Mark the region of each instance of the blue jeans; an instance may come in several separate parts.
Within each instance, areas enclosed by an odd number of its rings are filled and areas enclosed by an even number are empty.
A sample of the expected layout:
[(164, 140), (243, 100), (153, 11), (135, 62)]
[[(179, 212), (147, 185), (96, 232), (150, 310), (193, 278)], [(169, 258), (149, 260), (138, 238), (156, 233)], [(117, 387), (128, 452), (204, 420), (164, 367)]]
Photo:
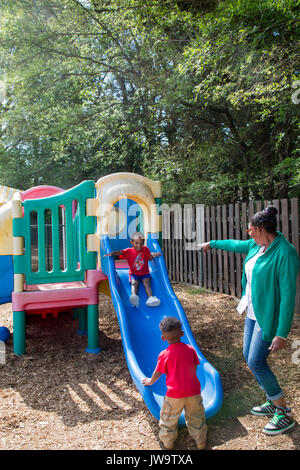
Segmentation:
[(149, 272), (148, 274), (140, 275), (135, 274), (131, 274), (131, 279), (139, 280), (140, 281), (147, 278), (151, 278), (151, 274)]
[(265, 392), (269, 400), (276, 400), (283, 396), (283, 393), (274, 374), (269, 367), (266, 361), (268, 356), (270, 353), (269, 349), (271, 342), (262, 341), (262, 332), (256, 320), (253, 320), (246, 317), (244, 331), (244, 345), (243, 354), (248, 366), (256, 379), (259, 385)]

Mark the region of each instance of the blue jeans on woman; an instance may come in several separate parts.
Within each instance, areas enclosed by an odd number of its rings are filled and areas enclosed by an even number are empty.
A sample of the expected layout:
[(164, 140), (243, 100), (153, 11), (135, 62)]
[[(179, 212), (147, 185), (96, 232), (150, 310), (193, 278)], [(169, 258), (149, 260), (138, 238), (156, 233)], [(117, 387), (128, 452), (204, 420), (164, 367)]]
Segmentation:
[(246, 317), (244, 331), (244, 345), (243, 354), (248, 366), (256, 379), (259, 385), (265, 392), (269, 400), (273, 401), (282, 397), (283, 393), (274, 374), (269, 367), (266, 360), (270, 352), (269, 348), (272, 342), (263, 341), (262, 336), (262, 331), (257, 322), (258, 321)]

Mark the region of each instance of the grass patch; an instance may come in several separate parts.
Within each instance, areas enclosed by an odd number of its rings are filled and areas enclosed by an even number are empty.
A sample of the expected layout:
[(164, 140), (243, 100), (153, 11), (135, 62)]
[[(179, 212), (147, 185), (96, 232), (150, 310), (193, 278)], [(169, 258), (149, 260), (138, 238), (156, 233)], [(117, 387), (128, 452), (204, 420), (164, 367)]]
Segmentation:
[(187, 293), (193, 295), (197, 295), (202, 294), (207, 292), (207, 289), (203, 288), (187, 288), (185, 289)]

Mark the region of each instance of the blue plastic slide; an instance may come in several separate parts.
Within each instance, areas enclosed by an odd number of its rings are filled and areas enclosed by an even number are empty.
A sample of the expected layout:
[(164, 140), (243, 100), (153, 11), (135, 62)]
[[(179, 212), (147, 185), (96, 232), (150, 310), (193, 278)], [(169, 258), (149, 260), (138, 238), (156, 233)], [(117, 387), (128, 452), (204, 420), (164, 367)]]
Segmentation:
[[(153, 294), (162, 301), (159, 307), (147, 307), (145, 303), (147, 299), (143, 285), (139, 289), (140, 303), (139, 307), (134, 307), (129, 303), (130, 289), (128, 274), (128, 267), (116, 269), (114, 259), (110, 257), (102, 258), (102, 269), (108, 277), (113, 302), (118, 318), (121, 332), (124, 351), (130, 373), (135, 384), (150, 411), (155, 418), (159, 419), (160, 411), (166, 391), (165, 375), (161, 376), (159, 380), (152, 386), (143, 386), (142, 379), (151, 376), (156, 365), (157, 358), (160, 352), (168, 346), (167, 342), (162, 341), (158, 323), (166, 316), (173, 316), (179, 318), (182, 323), (184, 334), (182, 341), (193, 346), (197, 352), (200, 362), (198, 369), (198, 375), (201, 385), (203, 400), (207, 419), (217, 413), (221, 406), (223, 397), (222, 385), (219, 374), (205, 358), (196, 344), (184, 311), (172, 288), (169, 280), (163, 255), (149, 263), (152, 278), (151, 282)], [(103, 236), (101, 240), (101, 254), (112, 252), (109, 236)], [(157, 239), (148, 238), (147, 245), (151, 252), (162, 252)], [(180, 419), (179, 424), (184, 426), (184, 415)], [(205, 343), (205, 336), (201, 339)]]
[(13, 267), (12, 256), (0, 256), (0, 304), (11, 302), (11, 294), (13, 290)]

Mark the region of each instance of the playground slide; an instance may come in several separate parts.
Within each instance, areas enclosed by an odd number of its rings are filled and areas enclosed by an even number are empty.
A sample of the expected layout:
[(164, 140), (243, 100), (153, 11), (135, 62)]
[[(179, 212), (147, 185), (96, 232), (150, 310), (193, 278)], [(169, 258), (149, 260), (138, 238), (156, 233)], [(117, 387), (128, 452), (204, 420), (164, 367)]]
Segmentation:
[[(152, 280), (153, 294), (160, 298), (161, 302), (160, 307), (146, 307), (145, 302), (147, 297), (143, 286), (140, 286), (139, 294), (141, 302), (139, 307), (132, 307), (129, 301), (130, 291), (128, 276), (128, 265), (121, 267), (122, 262), (115, 262), (112, 257), (104, 258), (106, 264), (105, 268), (109, 281), (112, 298), (119, 322), (122, 337), (124, 352), (130, 373), (136, 386), (153, 416), (158, 419), (166, 391), (165, 374), (152, 386), (142, 386), (142, 380), (145, 376), (150, 377), (156, 365), (156, 361), (160, 352), (168, 346), (167, 342), (162, 341), (158, 323), (166, 316), (175, 316), (182, 322), (184, 334), (182, 341), (193, 346), (197, 352), (200, 362), (198, 369), (198, 377), (200, 381), (203, 400), (207, 419), (217, 413), (222, 403), (223, 394), (221, 381), (218, 373), (202, 354), (194, 338), (183, 309), (172, 288), (169, 280), (163, 255), (149, 263)], [(106, 235), (101, 238), (101, 253), (110, 253), (111, 249), (109, 237)], [(147, 245), (151, 252), (162, 252), (157, 239), (148, 238)], [(184, 424), (184, 416), (182, 415), (179, 422), (180, 426)]]
[(0, 256), (0, 304), (11, 302), (11, 294), (13, 290), (13, 265), (12, 256)]

